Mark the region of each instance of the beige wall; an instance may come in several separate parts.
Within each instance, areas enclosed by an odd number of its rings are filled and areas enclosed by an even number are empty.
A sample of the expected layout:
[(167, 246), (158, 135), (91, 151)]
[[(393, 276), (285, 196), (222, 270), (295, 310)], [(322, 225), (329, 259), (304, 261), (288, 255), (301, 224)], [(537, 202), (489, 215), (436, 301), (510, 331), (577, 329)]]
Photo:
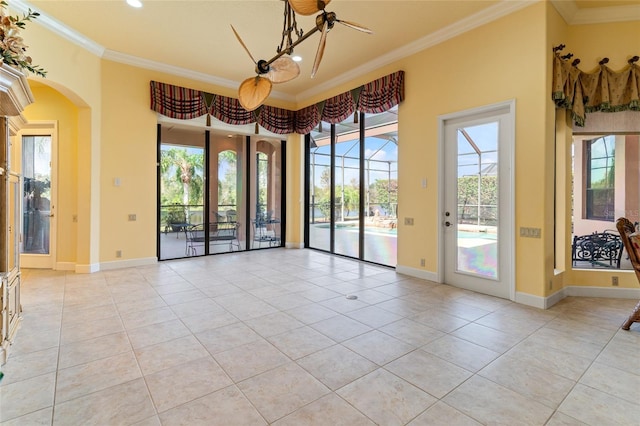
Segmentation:
[[(566, 187), (571, 177), (566, 167), (566, 144), (555, 145), (555, 109), (550, 99), (552, 46), (563, 43), (586, 64), (604, 54), (611, 55), (612, 67), (620, 67), (629, 54), (638, 53), (637, 23), (568, 27), (548, 2), (540, 2), (489, 24), (362, 76), (297, 105), (268, 100), (273, 105), (288, 108), (300, 108), (398, 70), (404, 70), (406, 100), (399, 106), (399, 199), (401, 219), (399, 228), (398, 265), (427, 273), (437, 273), (440, 259), (437, 239), (440, 217), (438, 202), (438, 116), (509, 100), (516, 100), (515, 178), (515, 226), (542, 228), (542, 239), (516, 237), (516, 291), (544, 298), (566, 285), (592, 284), (567, 270), (568, 277), (553, 267), (557, 257), (554, 248), (554, 188), (565, 191), (557, 209), (565, 220), (557, 225), (566, 239)], [(44, 83), (57, 88), (78, 107), (76, 142), (71, 135), (66, 146), (77, 144), (77, 192), (70, 196), (85, 224), (79, 222), (75, 261), (92, 269), (97, 264), (116, 263), (115, 252), (122, 249), (123, 262), (152, 261), (156, 254), (156, 114), (149, 109), (149, 80), (155, 80), (235, 97), (235, 90), (96, 58), (87, 52), (34, 26), (25, 37), (34, 46), (30, 54), (51, 73)], [(296, 245), (302, 243), (303, 138), (293, 134), (288, 137), (287, 160), (287, 242)], [(562, 160), (559, 178), (554, 180), (554, 155), (557, 151)], [(413, 228), (404, 227), (402, 217), (415, 217)], [(74, 240), (61, 234), (61, 244), (73, 246)], [(632, 286), (632, 280), (621, 277), (621, 286)], [(137, 214), (137, 222), (128, 222), (128, 214)], [(29, 110), (24, 114), (30, 119), (36, 116)], [(420, 186), (424, 177), (428, 183), (427, 189)], [(121, 186), (114, 186), (115, 177), (120, 178)], [(36, 95), (36, 104), (47, 102)], [(427, 260), (424, 267), (419, 266), (421, 257)], [(48, 119), (60, 119), (53, 111)], [(559, 137), (564, 141), (568, 139), (566, 133)]]
[[(544, 44), (544, 4), (540, 3), (415, 55), (405, 60), (402, 67), (406, 72), (406, 99), (400, 107), (399, 134), (399, 196), (400, 214), (398, 263), (419, 270), (419, 258), (427, 259), (424, 270), (436, 272), (439, 260), (439, 248), (435, 237), (438, 233), (441, 219), (438, 203), (438, 116), (467, 109), (514, 99), (516, 104), (515, 177), (515, 194), (516, 226), (538, 227), (543, 229), (543, 239), (516, 239), (516, 291), (542, 296), (545, 277), (543, 243), (547, 235), (545, 224), (545, 189), (546, 148), (545, 109), (548, 103), (546, 95), (546, 59), (548, 52)], [(404, 227), (402, 219), (406, 216), (415, 217), (414, 228)], [(421, 178), (427, 178), (427, 189), (421, 189)]]

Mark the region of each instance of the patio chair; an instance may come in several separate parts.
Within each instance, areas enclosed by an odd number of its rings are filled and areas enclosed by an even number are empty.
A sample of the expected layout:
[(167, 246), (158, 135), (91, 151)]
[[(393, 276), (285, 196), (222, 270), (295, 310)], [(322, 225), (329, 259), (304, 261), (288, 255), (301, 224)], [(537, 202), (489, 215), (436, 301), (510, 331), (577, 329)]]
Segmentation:
[[(622, 217), (617, 220), (616, 225), (619, 232), (633, 268), (639, 283), (640, 281), (640, 234), (637, 234), (633, 223), (626, 218)], [(626, 321), (622, 326), (622, 329), (629, 330), (633, 322), (640, 322), (640, 300)]]
[(572, 262), (574, 267), (581, 263), (589, 263), (592, 267), (596, 266), (600, 267), (615, 268), (619, 269), (620, 267), (623, 249), (623, 244), (619, 235), (613, 231), (606, 230), (602, 232), (595, 232), (588, 235), (574, 236), (572, 247)]
[[(236, 222), (215, 222), (209, 224), (209, 246), (221, 244), (229, 246), (229, 251), (234, 251), (234, 247), (240, 251), (240, 246), (238, 238), (238, 231), (241, 225)], [(186, 245), (185, 252), (187, 256), (193, 256), (197, 255), (197, 247), (204, 247), (206, 242), (205, 235), (205, 228), (203, 224), (199, 224), (188, 227), (186, 231)]]
[(262, 220), (252, 220), (253, 236), (252, 248), (255, 248), (256, 243), (258, 244), (258, 248), (262, 248), (262, 244), (266, 244), (270, 247), (275, 247), (281, 245), (280, 237), (278, 231), (280, 220), (272, 218), (268, 221)]
[(230, 209), (225, 212), (226, 221), (231, 222), (236, 222), (237, 220), (237, 211), (232, 209)]

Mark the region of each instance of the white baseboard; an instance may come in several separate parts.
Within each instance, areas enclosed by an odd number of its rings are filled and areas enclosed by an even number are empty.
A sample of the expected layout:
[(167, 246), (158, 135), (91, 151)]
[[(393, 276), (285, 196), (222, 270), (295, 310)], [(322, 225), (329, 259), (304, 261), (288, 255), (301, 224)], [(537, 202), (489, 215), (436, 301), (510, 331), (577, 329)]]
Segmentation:
[(560, 301), (566, 297), (566, 295), (564, 289), (562, 289), (545, 298), (545, 304), (543, 309), (547, 309), (550, 308)]
[(574, 286), (568, 286), (563, 289), (565, 297), (569, 296), (586, 297), (611, 298), (640, 299), (640, 288), (624, 288), (602, 287)]
[(110, 270), (127, 268), (141, 266), (151, 265), (157, 263), (157, 257), (151, 257), (147, 258), (141, 258), (122, 260), (116, 261), (100, 262), (100, 270)]
[(546, 300), (544, 297), (532, 295), (527, 293), (517, 292), (516, 293), (514, 302), (541, 309), (546, 309)]
[(303, 249), (304, 247), (304, 243), (285, 242), (285, 248), (299, 249)]
[(584, 286), (568, 286), (547, 297), (536, 296), (525, 293), (516, 292), (516, 298), (515, 302), (542, 309), (548, 309), (566, 297), (582, 297), (605, 298), (640, 299), (640, 289), (628, 288), (596, 287)]
[(427, 280), (435, 282), (438, 282), (438, 277), (437, 273), (432, 272), (410, 267), (399, 265), (395, 268), (398, 273), (410, 276)]
[(101, 269), (99, 264), (76, 264), (75, 267), (75, 273), (92, 273), (97, 272)]
[(546, 297), (532, 295), (527, 293), (516, 292), (515, 302), (529, 306), (541, 309), (547, 309), (551, 307), (566, 297), (566, 296), (563, 290), (561, 290), (551, 295)]

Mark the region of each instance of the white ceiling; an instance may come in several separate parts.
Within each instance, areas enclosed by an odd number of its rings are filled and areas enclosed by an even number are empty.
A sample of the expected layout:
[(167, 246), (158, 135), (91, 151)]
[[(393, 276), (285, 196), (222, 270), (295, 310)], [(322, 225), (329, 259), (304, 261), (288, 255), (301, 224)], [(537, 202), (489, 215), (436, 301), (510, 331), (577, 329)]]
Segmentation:
[[(236, 29), (255, 58), (268, 60), (274, 55), (281, 39), (284, 5), (283, 0), (216, 0), (198, 1), (142, 0), (143, 8), (135, 9), (127, 5), (124, 0), (79, 0), (35, 1), (9, 0), (11, 8), (20, 12), (30, 8), (42, 14), (36, 21), (104, 58), (171, 73), (228, 87), (236, 87), (242, 80), (255, 75), (253, 63), (234, 36), (231, 25)], [(409, 0), (334, 0), (325, 9), (336, 13), (338, 18), (364, 25), (375, 32), (372, 36), (337, 24), (328, 34), (325, 53), (320, 67), (314, 79), (309, 78), (320, 35), (316, 33), (295, 49), (295, 53), (303, 57), (300, 76), (292, 81), (274, 86), (272, 96), (290, 101), (300, 101), (348, 80), (531, 4), (539, 0)], [(605, 20), (640, 20), (640, 0), (617, 1), (551, 0), (568, 23), (598, 22)], [(313, 29), (315, 20), (313, 16), (298, 16), (298, 27), (306, 32)]]

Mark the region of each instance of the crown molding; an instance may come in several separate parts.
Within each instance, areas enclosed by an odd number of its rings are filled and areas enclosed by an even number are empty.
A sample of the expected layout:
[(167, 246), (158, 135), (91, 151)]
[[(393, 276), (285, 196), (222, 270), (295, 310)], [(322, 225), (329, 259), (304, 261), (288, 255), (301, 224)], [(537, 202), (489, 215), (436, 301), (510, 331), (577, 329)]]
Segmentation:
[(551, 0), (552, 4), (565, 21), (565, 22), (570, 24), (572, 19), (578, 12), (578, 8), (574, 0)]
[(348, 72), (306, 91), (299, 93), (296, 98), (299, 102), (327, 91), (339, 85), (359, 77), (371, 71), (407, 57), (448, 40), (510, 14), (539, 2), (539, 0), (504, 0), (495, 5), (443, 28), (387, 54), (381, 56), (374, 60), (355, 68)]
[[(180, 67), (170, 65), (163, 63), (145, 59), (115, 51), (106, 49), (102, 57), (103, 59), (154, 71), (160, 72), (207, 83), (222, 87), (237, 89), (239, 83), (235, 81), (221, 78), (208, 74), (195, 71)], [(269, 97), (295, 103), (295, 98), (282, 92), (272, 91)]]
[(589, 8), (579, 9), (574, 0), (550, 0), (555, 8), (569, 25), (592, 24), (614, 22), (635, 21), (640, 20), (640, 5), (617, 6), (594, 8)]
[[(95, 55), (101, 58), (104, 53), (105, 48), (101, 45), (90, 39), (89, 39), (82, 34), (68, 27), (61, 22), (43, 13), (39, 12), (40, 16), (33, 22), (44, 27), (50, 31), (68, 40)], [(22, 0), (12, 0), (10, 4), (10, 8), (16, 11), (25, 14), (30, 10), (35, 10), (35, 8), (29, 3)]]

